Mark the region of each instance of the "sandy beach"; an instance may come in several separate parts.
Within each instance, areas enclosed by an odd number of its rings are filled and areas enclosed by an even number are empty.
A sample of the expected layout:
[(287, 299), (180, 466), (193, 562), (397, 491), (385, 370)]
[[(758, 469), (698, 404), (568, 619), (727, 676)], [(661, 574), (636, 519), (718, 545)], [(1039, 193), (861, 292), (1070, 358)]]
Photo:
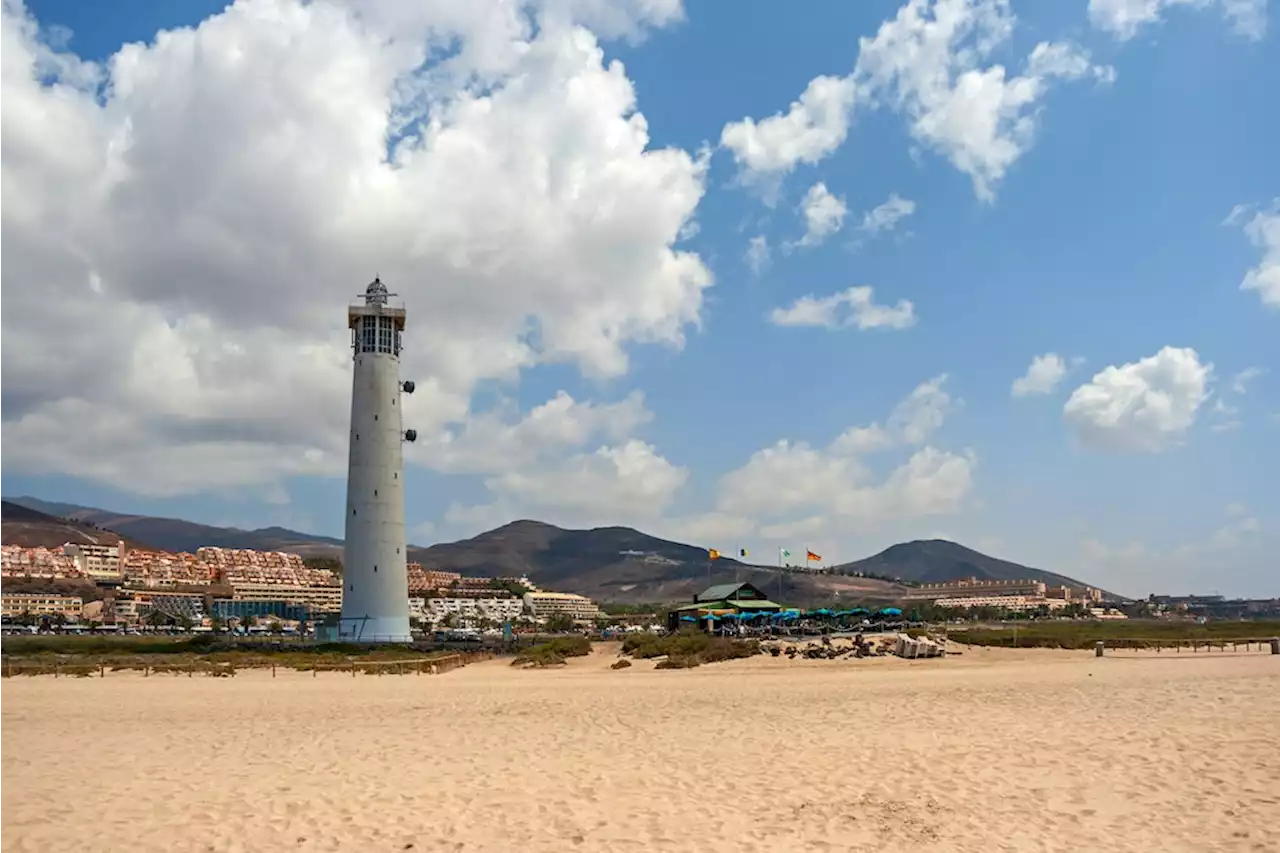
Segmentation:
[(359, 676), (243, 672), (233, 679), (113, 674), (104, 679), (13, 678), (3, 682), (3, 850), (251, 851), (263, 849), (313, 851), (758, 851), (827, 850), (928, 851), (1275, 851), (1280, 843), (1280, 659), (1264, 654), (1164, 655), (978, 650), (944, 660), (793, 661), (759, 658), (675, 672), (653, 671), (650, 662), (610, 672), (616, 649), (607, 646), (559, 671), (521, 671), (495, 660), (440, 676)]

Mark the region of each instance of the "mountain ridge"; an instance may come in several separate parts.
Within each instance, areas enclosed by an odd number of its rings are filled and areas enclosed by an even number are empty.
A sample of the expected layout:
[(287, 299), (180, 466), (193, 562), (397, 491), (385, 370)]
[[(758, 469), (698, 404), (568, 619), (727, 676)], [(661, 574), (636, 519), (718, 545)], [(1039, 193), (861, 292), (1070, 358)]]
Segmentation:
[(949, 540), (929, 539), (896, 544), (870, 557), (836, 566), (831, 570), (840, 573), (860, 572), (897, 578), (911, 583), (926, 584), (951, 582), (971, 577), (980, 580), (1036, 580), (1051, 586), (1066, 586), (1073, 587), (1094, 586), (1065, 575), (992, 557)]
[[(705, 547), (661, 539), (628, 527), (612, 526), (583, 530), (567, 529), (532, 519), (518, 519), (466, 540), (406, 548), (409, 559), (430, 568), (478, 576), (527, 576), (538, 585), (552, 590), (575, 592), (606, 602), (631, 603), (686, 601), (709, 584), (734, 580), (752, 583), (783, 603), (801, 604), (841, 600), (896, 600), (907, 591), (903, 583), (929, 583), (975, 577), (979, 579), (1035, 579), (1051, 585), (1085, 586), (1080, 580), (994, 558), (947, 540), (921, 540), (895, 545), (871, 557), (834, 566), (827, 575), (748, 564), (726, 557), (711, 561)], [(276, 527), (244, 530), (113, 511), (23, 496), (5, 499), (6, 503), (85, 524), (99, 525), (131, 540), (163, 550), (192, 552), (203, 546), (289, 551), (307, 556), (341, 556), (342, 540)], [(10, 520), (5, 520), (5, 542), (10, 542)]]

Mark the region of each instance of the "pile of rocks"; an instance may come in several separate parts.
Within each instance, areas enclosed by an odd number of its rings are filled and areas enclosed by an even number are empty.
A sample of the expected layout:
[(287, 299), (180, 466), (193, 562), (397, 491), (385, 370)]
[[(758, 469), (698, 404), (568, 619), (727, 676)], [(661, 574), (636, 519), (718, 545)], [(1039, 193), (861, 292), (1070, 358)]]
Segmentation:
[(893, 637), (880, 638), (880, 643), (866, 640), (859, 634), (850, 641), (823, 637), (819, 643), (809, 643), (803, 646), (791, 645), (766, 645), (765, 650), (775, 658), (784, 655), (790, 659), (822, 659), (833, 660), (847, 656), (859, 658), (874, 656), (883, 656), (893, 652)]

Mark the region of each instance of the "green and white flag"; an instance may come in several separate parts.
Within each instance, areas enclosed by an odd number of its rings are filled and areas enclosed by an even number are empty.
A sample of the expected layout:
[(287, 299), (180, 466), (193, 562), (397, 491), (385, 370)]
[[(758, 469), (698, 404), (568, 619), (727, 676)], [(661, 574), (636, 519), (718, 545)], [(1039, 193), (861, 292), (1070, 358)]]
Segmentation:
[(781, 548), (779, 550), (780, 557), (787, 558), (791, 556), (791, 551)]

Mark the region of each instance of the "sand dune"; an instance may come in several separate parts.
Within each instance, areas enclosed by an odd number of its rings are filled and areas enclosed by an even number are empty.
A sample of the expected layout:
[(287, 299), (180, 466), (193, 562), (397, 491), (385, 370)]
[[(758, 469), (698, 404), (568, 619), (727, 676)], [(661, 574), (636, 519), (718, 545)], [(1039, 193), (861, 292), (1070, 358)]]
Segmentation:
[(608, 670), (614, 653), (607, 648), (560, 671), (518, 671), (496, 660), (441, 676), (364, 676), (243, 673), (232, 679), (112, 675), (104, 679), (9, 679), (3, 683), (3, 850), (298, 851), (766, 851), (1272, 851), (1280, 849), (1280, 661), (1268, 655), (1090, 657), (1087, 653), (979, 651), (941, 661), (791, 661), (759, 658), (686, 671)]

